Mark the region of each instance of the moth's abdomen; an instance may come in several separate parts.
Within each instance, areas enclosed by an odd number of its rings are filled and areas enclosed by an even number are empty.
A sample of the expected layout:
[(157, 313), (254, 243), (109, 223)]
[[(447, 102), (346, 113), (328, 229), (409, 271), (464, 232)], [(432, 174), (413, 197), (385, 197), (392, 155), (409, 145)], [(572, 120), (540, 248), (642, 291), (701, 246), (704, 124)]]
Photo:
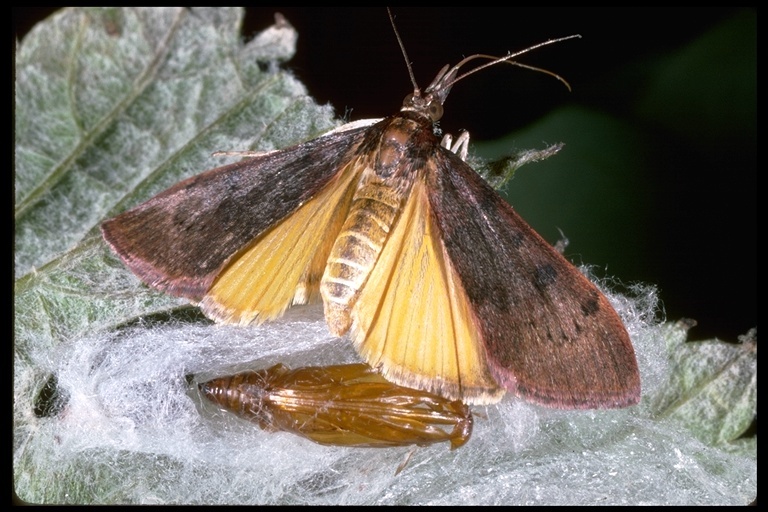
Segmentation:
[(347, 332), (351, 324), (350, 311), (369, 275), (380, 255), (401, 206), (402, 193), (382, 181), (374, 179), (361, 184), (356, 193), (346, 220), (331, 250), (321, 283), (321, 292), (324, 302), (326, 319), (332, 334), (340, 336)]

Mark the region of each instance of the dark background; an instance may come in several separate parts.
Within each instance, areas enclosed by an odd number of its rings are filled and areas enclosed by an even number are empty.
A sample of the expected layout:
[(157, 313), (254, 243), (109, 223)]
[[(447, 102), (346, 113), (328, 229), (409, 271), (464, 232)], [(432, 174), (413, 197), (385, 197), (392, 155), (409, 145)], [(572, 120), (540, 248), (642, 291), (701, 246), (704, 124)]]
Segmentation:
[[(551, 38), (579, 33), (583, 38), (540, 49), (518, 60), (548, 69), (567, 79), (574, 91), (569, 93), (558, 81), (544, 74), (503, 66), (481, 72), (453, 88), (441, 127), (452, 134), (468, 128), (474, 141), (489, 141), (517, 132), (564, 108), (586, 109), (636, 131), (640, 144), (624, 154), (627, 167), (612, 165), (611, 177), (627, 178), (625, 185), (602, 195), (604, 202), (632, 205), (633, 216), (615, 218), (612, 225), (582, 226), (553, 200), (564, 193), (537, 189), (532, 204), (548, 213), (542, 224), (532, 206), (514, 200), (526, 177), (549, 174), (540, 165), (524, 167), (507, 188), (513, 204), (549, 242), (557, 241), (559, 226), (572, 241), (566, 253), (575, 261), (589, 263), (627, 284), (642, 282), (658, 285), (668, 319), (693, 318), (699, 322), (691, 334), (695, 340), (715, 336), (732, 342), (756, 324), (756, 12), (739, 8), (634, 9), (630, 8), (438, 8), (394, 8), (398, 26), (419, 84), (425, 88), (440, 67), (474, 53), (502, 55)], [(412, 87), (384, 8), (327, 8), (248, 7), (242, 34), (247, 38), (273, 23), (273, 12), (282, 12), (299, 33), (297, 56), (287, 64), (320, 103), (331, 103), (339, 114), (354, 119), (384, 116), (395, 112)], [(666, 121), (663, 114), (679, 107), (676, 101), (649, 108), (644, 100), (659, 82), (670, 82), (669, 63), (680, 62), (674, 58), (704, 38), (715, 42), (696, 47), (711, 74), (698, 78), (679, 65), (684, 97), (705, 98), (694, 111), (682, 108)], [(545, 134), (534, 145), (563, 141), (567, 149), (549, 162), (579, 153), (579, 141), (594, 128), (586, 124)], [(41, 8), (14, 8), (14, 36), (17, 40), (53, 10)], [(570, 200), (586, 213), (599, 206), (574, 191)], [(615, 142), (605, 137), (605, 151), (616, 157)], [(720, 28), (735, 22), (744, 29), (730, 33)], [(602, 237), (581, 235), (580, 228), (607, 234)], [(585, 171), (570, 163), (568, 172), (577, 177)]]

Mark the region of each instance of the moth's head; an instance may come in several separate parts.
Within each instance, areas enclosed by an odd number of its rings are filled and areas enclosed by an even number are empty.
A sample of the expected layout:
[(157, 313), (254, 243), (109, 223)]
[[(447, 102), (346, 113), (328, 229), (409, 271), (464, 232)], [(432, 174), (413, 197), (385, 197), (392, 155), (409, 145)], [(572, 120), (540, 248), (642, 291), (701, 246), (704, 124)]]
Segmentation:
[[(429, 86), (422, 92), (416, 83), (409, 64), (409, 70), (414, 87), (414, 92), (405, 98), (401, 110), (415, 112), (435, 122), (443, 116), (443, 105), (453, 85), (460, 80), (483, 69), (497, 64), (504, 63), (549, 74), (564, 83), (570, 91), (570, 85), (560, 76), (547, 70), (520, 63), (510, 59), (541, 46), (564, 40), (581, 37), (578, 35), (574, 35), (544, 42), (522, 51), (502, 57), (496, 57), (488, 55), (477, 54), (466, 57), (453, 67), (447, 65), (443, 67)], [(490, 61), (467, 71), (459, 75), (460, 68), (471, 61), (478, 59), (486, 59)]]
[(433, 122), (437, 122), (443, 115), (443, 105), (453, 84), (458, 70), (458, 66), (449, 69), (448, 64), (441, 69), (441, 71), (423, 93), (418, 87), (414, 87), (414, 92), (406, 97), (403, 102), (402, 110), (415, 112), (428, 118)]
[[(422, 92), (416, 82), (410, 62), (402, 40), (397, 30), (391, 10), (387, 8), (393, 29), (407, 66), (415, 90), (404, 99), (401, 110), (415, 113), (424, 117), (434, 123), (441, 119), (443, 112), (443, 105), (453, 85), (464, 78), (487, 67), (501, 63), (505, 63), (546, 73), (556, 78), (565, 84), (570, 91), (570, 86), (563, 78), (549, 71), (519, 63), (512, 59), (522, 54), (540, 47), (564, 40), (581, 37), (578, 35), (574, 35), (543, 42), (518, 52), (509, 54), (503, 57), (496, 57), (488, 55), (477, 54), (466, 57), (453, 67), (446, 65), (442, 68), (430, 85)], [(459, 70), (469, 62), (478, 59), (491, 60), (459, 75)]]

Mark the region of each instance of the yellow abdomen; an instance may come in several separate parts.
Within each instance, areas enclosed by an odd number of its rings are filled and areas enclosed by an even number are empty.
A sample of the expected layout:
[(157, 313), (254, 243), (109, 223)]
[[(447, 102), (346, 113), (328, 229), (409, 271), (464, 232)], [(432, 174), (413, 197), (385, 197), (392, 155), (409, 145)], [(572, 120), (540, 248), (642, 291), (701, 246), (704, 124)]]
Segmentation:
[(350, 210), (341, 230), (331, 250), (321, 282), (320, 289), (324, 303), (326, 320), (333, 335), (340, 336), (348, 331), (351, 323), (350, 312), (361, 290), (380, 255), (401, 206), (402, 193), (375, 178), (370, 180), (364, 180), (356, 192)]

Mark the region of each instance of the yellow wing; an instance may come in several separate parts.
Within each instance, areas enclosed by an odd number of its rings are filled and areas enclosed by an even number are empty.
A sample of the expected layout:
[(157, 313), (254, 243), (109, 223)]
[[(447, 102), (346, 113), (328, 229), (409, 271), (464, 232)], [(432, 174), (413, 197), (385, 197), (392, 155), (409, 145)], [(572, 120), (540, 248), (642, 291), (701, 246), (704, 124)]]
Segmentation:
[(424, 181), (417, 178), (395, 226), (352, 311), (352, 332), (356, 347), (370, 365), (381, 368), (386, 378), (401, 385), (427, 390), (452, 399), (461, 399), (474, 403), (488, 403), (497, 401), (503, 393), (489, 373), (483, 346), (476, 328), (466, 295), (444, 250), (432, 218)]
[(259, 237), (247, 248), (231, 259), (201, 302), (200, 307), (206, 315), (220, 322), (239, 324), (260, 323), (280, 317), (289, 306), (313, 301), (319, 297), (319, 283), (331, 248), (346, 217), (359, 177), (361, 168), (355, 160), (349, 164), (318, 194), (274, 227)]

